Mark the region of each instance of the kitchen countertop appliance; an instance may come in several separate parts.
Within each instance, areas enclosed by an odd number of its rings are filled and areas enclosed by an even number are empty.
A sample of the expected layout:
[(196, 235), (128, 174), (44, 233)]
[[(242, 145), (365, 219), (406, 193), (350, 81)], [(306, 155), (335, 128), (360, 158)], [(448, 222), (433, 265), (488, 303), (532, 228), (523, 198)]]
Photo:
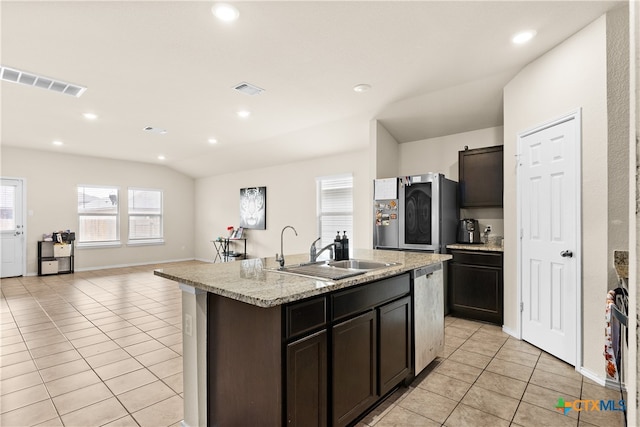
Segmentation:
[(447, 244), (456, 243), (456, 229), (459, 217), (458, 213), (457, 198), (458, 183), (445, 178), (443, 174), (435, 173), (426, 174), (374, 180), (374, 214), (373, 249), (392, 249), (425, 251), (436, 253), (445, 253)]
[(479, 225), (477, 219), (466, 218), (459, 221), (458, 227), (457, 242), (462, 243), (471, 244), (482, 243), (480, 235)]

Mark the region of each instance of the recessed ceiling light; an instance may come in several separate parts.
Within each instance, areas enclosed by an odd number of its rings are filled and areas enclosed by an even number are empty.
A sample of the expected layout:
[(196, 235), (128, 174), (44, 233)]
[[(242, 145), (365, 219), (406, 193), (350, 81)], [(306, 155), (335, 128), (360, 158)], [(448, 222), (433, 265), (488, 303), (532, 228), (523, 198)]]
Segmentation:
[(360, 93), (368, 91), (371, 89), (371, 85), (367, 84), (359, 84), (355, 86), (354, 85), (353, 90), (356, 92)]
[(167, 158), (163, 155), (159, 155), (157, 156), (158, 160), (164, 160)]
[(56, 140), (52, 142), (53, 145), (58, 146), (62, 146), (63, 144), (63, 142), (58, 140)]
[(217, 139), (213, 138), (209, 138), (211, 139), (208, 139), (208, 142), (211, 144), (216, 144), (218, 142)]
[(83, 117), (89, 120), (94, 120), (98, 118), (97, 114), (91, 113), (85, 113), (84, 112)]
[(516, 44), (523, 44), (529, 41), (536, 35), (536, 31), (530, 30), (532, 31), (524, 31), (517, 34), (512, 38), (512, 42)]
[(245, 110), (241, 110), (237, 112), (237, 115), (242, 118), (247, 118), (251, 115), (250, 111)]
[(239, 16), (239, 12), (237, 8), (229, 4), (223, 3), (216, 3), (212, 8), (212, 13), (220, 20), (227, 22), (231, 22), (237, 20)]

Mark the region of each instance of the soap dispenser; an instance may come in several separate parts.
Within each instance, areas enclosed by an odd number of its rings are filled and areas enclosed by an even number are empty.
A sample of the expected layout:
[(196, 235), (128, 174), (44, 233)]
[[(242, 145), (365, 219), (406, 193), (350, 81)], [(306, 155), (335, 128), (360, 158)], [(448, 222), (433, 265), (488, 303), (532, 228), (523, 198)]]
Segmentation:
[(337, 234), (334, 240), (335, 247), (334, 250), (334, 258), (337, 262), (343, 259), (343, 252), (342, 241), (338, 230)]
[(341, 241), (342, 245), (342, 258), (343, 260), (347, 260), (350, 258), (349, 253), (349, 240), (347, 236), (346, 231), (344, 231), (343, 234)]

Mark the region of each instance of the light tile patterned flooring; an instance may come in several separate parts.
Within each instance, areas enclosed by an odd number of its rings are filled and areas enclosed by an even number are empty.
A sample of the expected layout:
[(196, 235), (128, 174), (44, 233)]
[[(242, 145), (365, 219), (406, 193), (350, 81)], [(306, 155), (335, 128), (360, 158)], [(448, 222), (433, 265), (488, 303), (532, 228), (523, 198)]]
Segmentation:
[(598, 426), (607, 427), (624, 426), (624, 414), (620, 411), (569, 411), (566, 416), (554, 409), (561, 396), (567, 403), (578, 399), (605, 400), (613, 399), (617, 404), (621, 398), (619, 390), (607, 389), (577, 373), (573, 367), (524, 342), (513, 338), (503, 332), (498, 326), (451, 317), (445, 317), (445, 351), (425, 371), (414, 380), (409, 388), (398, 390), (363, 420), (357, 427), (372, 426), (380, 427), (399, 426), (495, 427), (506, 426), (538, 427), (543, 426)]
[[(152, 270), (169, 264), (80, 272), (69, 275), (4, 279), (0, 281), (2, 296), (0, 303), (0, 426), (178, 426), (183, 417), (181, 325), (181, 295), (176, 283), (153, 275)], [(554, 409), (559, 396), (568, 401), (579, 399), (620, 399), (619, 392), (606, 389), (576, 373), (573, 368), (530, 345), (511, 338), (495, 326), (447, 316), (444, 354), (428, 367), (409, 387), (398, 390), (363, 420), (358, 426), (532, 426), (624, 426), (621, 412), (569, 412), (565, 417)]]

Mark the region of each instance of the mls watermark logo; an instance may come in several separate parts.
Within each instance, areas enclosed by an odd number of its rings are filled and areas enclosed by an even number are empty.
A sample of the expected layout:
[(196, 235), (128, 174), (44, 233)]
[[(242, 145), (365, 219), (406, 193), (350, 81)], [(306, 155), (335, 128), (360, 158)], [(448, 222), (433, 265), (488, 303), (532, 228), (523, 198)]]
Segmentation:
[(626, 409), (625, 400), (621, 400), (617, 401), (613, 400), (583, 400), (565, 401), (563, 397), (559, 398), (555, 407), (556, 409), (566, 415), (571, 409), (577, 412), (586, 411), (625, 411)]

